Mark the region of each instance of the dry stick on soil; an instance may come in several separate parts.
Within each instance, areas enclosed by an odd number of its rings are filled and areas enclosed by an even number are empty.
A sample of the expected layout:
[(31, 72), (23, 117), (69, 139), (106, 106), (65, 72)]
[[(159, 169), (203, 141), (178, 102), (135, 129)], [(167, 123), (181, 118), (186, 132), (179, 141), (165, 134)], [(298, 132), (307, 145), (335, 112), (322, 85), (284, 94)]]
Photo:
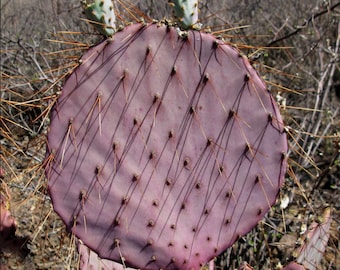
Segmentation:
[(328, 7), (321, 11), (317, 13), (312, 15), (305, 21), (303, 25), (297, 26), (297, 29), (286, 35), (282, 37), (275, 39), (271, 41), (265, 46), (270, 47), (271, 47), (275, 44), (280, 42), (293, 36), (297, 34), (303, 29), (307, 27), (313, 20), (323, 15), (327, 14), (331, 11), (332, 11), (339, 6), (340, 6), (340, 2), (338, 2), (329, 7)]
[[(336, 64), (339, 59), (340, 34), (340, 33), (340, 21), (338, 27), (337, 39), (334, 50), (329, 49), (328, 53), (332, 55), (325, 69), (322, 65), (320, 70), (324, 70), (324, 71), (319, 82), (318, 87), (316, 94), (316, 99), (314, 109), (310, 122), (315, 123), (314, 126), (310, 126), (310, 130), (307, 131), (313, 134), (318, 134), (321, 126), (322, 120), (326, 109), (325, 107), (326, 101), (329, 97), (330, 89), (332, 88), (333, 80), (335, 72), (337, 66)], [(318, 143), (314, 148), (314, 140), (308, 146), (304, 145), (304, 149), (308, 149), (306, 153), (309, 156), (314, 156), (318, 148)], [(323, 54), (320, 53), (320, 58), (324, 58)], [(318, 114), (317, 119), (316, 116), (317, 112)], [(303, 164), (306, 165), (305, 161)], [(320, 60), (321, 64), (323, 62)], [(307, 140), (304, 141), (307, 142)], [(320, 137), (319, 142), (320, 142)]]

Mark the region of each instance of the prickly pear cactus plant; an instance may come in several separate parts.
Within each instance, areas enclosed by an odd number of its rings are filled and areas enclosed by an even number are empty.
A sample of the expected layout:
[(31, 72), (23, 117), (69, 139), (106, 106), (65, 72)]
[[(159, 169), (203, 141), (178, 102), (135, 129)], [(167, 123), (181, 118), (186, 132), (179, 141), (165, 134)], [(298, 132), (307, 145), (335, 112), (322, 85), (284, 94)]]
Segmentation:
[(272, 205), (283, 182), (286, 166), (287, 141), (281, 117), (277, 106), (260, 77), (247, 60), (238, 50), (217, 39), (212, 35), (193, 30), (182, 33), (175, 27), (161, 23), (145, 24), (138, 23), (126, 27), (115, 34), (113, 39), (106, 40), (93, 47), (83, 55), (78, 66), (65, 82), (61, 95), (52, 112), (46, 161), (46, 173), (51, 197), (55, 209), (70, 230), (101, 257), (122, 263), (126, 266), (144, 269), (198, 269), (219, 254), (254, 227)]

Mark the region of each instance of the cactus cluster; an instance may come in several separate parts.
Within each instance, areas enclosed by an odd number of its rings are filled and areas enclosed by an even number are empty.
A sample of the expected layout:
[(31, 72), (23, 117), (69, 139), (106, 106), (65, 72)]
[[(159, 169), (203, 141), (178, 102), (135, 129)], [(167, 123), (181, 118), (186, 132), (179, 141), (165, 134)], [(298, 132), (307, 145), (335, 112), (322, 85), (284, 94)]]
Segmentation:
[(197, 269), (222, 252), (254, 227), (272, 205), (283, 182), (286, 166), (287, 140), (279, 110), (264, 83), (245, 57), (237, 50), (211, 35), (190, 29), (185, 35), (179, 34), (176, 28), (160, 23), (149, 24), (133, 24), (116, 33), (114, 39), (104, 41), (87, 51), (80, 60), (80, 64), (68, 78), (51, 116), (46, 163), (46, 175), (49, 180), (48, 184), (55, 211), (59, 214), (70, 230), (101, 257), (122, 263), (127, 266), (144, 269)]

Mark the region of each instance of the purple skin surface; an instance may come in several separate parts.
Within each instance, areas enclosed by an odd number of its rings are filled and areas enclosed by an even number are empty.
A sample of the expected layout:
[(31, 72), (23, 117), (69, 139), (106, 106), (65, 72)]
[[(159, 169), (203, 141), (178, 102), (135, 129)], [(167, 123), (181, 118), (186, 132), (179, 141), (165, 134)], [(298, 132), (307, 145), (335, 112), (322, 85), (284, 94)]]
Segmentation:
[(284, 266), (283, 270), (306, 270), (303, 266), (295, 262), (293, 262), (289, 263), (285, 268)]
[(79, 65), (66, 81), (59, 99), (52, 112), (48, 143), (46, 174), (49, 181), (48, 185), (55, 211), (59, 214), (70, 230), (101, 257), (119, 262), (123, 261), (127, 266), (144, 269), (197, 269), (219, 254), (254, 227), (263, 217), (273, 203), (283, 182), (286, 169), (287, 140), (279, 110), (262, 80), (246, 59), (235, 49), (210, 35), (196, 31), (188, 31), (187, 37), (180, 37), (175, 28), (157, 24), (142, 25), (136, 24), (127, 27), (114, 35), (113, 39), (102, 42), (85, 53)]

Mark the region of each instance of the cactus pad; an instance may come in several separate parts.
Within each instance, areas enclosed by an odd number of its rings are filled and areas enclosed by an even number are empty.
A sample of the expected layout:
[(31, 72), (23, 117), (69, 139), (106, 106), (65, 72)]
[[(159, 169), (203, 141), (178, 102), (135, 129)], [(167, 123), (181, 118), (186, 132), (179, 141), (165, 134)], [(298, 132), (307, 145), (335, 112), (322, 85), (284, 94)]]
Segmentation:
[(87, 4), (86, 1), (83, 2), (84, 6), (84, 11), (87, 18), (90, 22), (102, 35), (107, 36), (111, 36), (114, 34), (115, 30), (115, 19), (116, 19), (113, 7), (112, 1), (110, 0), (94, 0), (96, 1), (91, 4)]
[(173, 0), (172, 2), (174, 6), (175, 14), (180, 26), (185, 29), (189, 29), (190, 28), (197, 23), (198, 19), (198, 0)]
[(65, 82), (61, 95), (52, 112), (46, 161), (46, 175), (49, 180), (48, 184), (55, 211), (59, 214), (70, 230), (101, 257), (123, 263), (127, 266), (145, 269), (197, 269), (231, 245), (241, 236), (250, 231), (264, 215), (273, 203), (282, 184), (286, 168), (287, 141), (278, 107), (263, 82), (247, 60), (237, 50), (208, 34), (192, 30), (185, 36), (180, 36), (175, 28), (159, 24), (134, 24), (115, 34), (114, 39), (105, 41), (91, 48), (81, 59), (80, 64)]

